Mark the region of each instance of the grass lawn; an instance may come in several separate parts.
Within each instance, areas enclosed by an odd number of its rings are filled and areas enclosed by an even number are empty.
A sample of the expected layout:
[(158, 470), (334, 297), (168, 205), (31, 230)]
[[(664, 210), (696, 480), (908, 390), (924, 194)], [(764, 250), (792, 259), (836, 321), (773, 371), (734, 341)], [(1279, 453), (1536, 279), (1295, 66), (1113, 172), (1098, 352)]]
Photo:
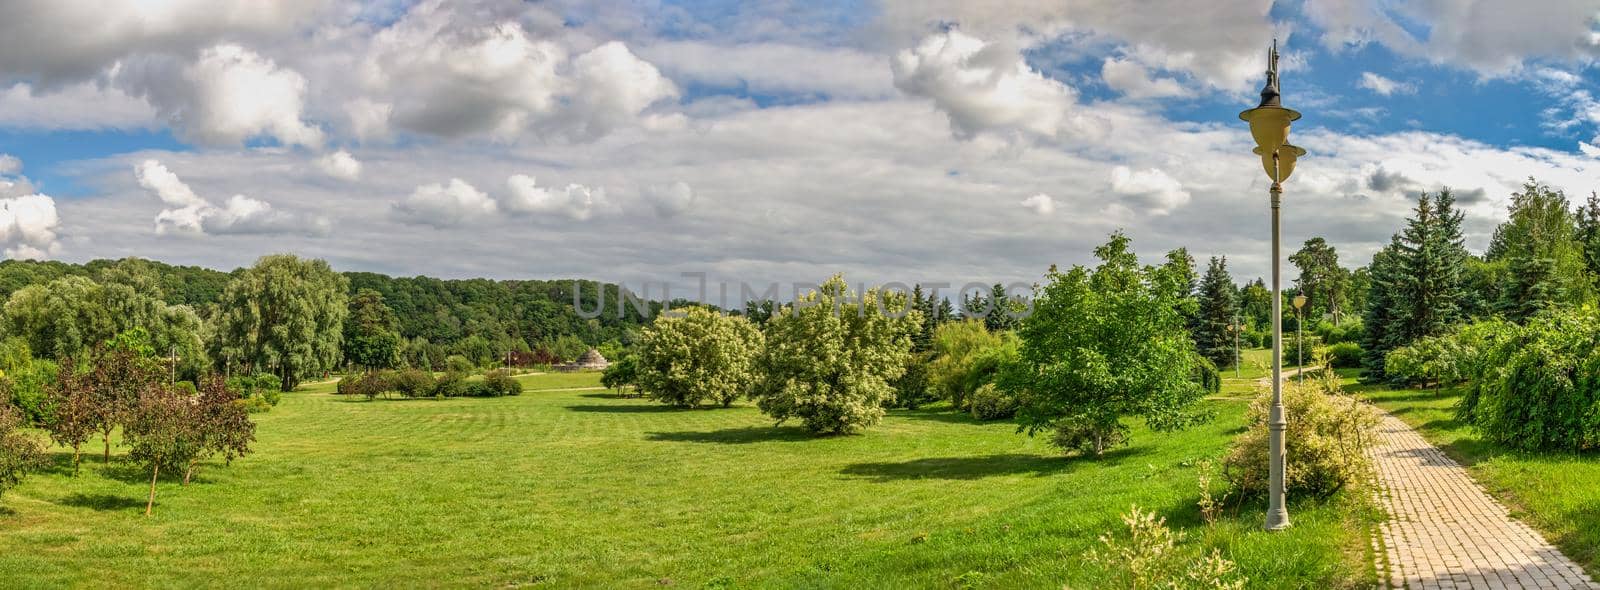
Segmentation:
[(1565, 553), (1584, 566), (1591, 575), (1600, 576), (1600, 454), (1534, 453), (1506, 449), (1492, 445), (1478, 438), (1471, 428), (1454, 419), (1453, 407), (1461, 392), (1448, 388), (1442, 391), (1410, 389), (1397, 390), (1385, 387), (1356, 385), (1352, 377), (1347, 388), (1356, 391), (1419, 430), (1431, 442), (1468, 468), (1475, 479), (1510, 508), (1515, 516), (1539, 530)]
[(0, 586), (299, 586), (768, 587), (890, 587), (1097, 588), (1105, 578), (1085, 557), (1101, 533), (1123, 529), (1116, 516), (1133, 504), (1156, 510), (1187, 534), (1188, 551), (1217, 547), (1241, 566), (1255, 588), (1370, 586), (1370, 506), (1353, 498), (1292, 504), (1295, 528), (1282, 533), (1259, 532), (1263, 506), (1247, 503), (1210, 528), (1199, 522), (1196, 462), (1219, 455), (1242, 425), (1243, 401), (1211, 401), (1217, 420), (1174, 435), (1134, 429), (1133, 444), (1098, 461), (1065, 458), (1006, 423), (981, 424), (946, 410), (893, 411), (884, 423), (858, 436), (815, 438), (794, 427), (776, 428), (750, 404), (714, 410), (676, 410), (598, 390), (596, 373), (525, 376), (529, 392), (516, 398), (369, 401), (331, 396), (332, 383), (293, 393), (259, 420), (257, 452), (229, 467), (207, 466), (188, 488), (162, 481), (154, 517), (142, 517), (147, 475), (117, 461), (103, 468), (94, 454), (76, 479), (62, 467), (32, 477), (0, 502)]
[[(1239, 352), (1241, 360), (1236, 372), (1234, 365), (1219, 367), (1219, 373), (1225, 378), (1259, 379), (1269, 377), (1271, 368), (1271, 350), (1266, 348), (1244, 349)], [(1283, 357), (1284, 368), (1298, 367), (1295, 350), (1286, 350)], [(1305, 353), (1309, 362), (1312, 351), (1308, 348)]]

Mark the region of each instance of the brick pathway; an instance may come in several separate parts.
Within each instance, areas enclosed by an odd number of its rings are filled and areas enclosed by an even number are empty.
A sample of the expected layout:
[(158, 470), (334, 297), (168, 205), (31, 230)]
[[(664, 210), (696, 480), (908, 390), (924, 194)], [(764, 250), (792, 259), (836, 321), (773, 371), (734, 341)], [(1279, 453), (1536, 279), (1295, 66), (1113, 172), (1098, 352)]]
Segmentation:
[(1511, 518), (1504, 507), (1485, 493), (1469, 476), (1467, 471), (1397, 418), (1386, 414), (1380, 427), (1380, 437), (1372, 451), (1379, 477), (1379, 501), (1390, 516), (1379, 531), (1385, 555), (1379, 565), (1380, 575), (1387, 575), (1389, 588), (1424, 589), (1600, 589), (1582, 570), (1530, 528)]

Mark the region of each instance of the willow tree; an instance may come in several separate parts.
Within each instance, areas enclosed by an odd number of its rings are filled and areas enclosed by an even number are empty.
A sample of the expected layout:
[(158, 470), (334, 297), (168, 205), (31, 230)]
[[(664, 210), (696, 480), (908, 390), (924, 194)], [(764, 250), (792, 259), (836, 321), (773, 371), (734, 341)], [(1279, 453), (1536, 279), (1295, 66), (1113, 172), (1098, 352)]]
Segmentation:
[(885, 413), (884, 407), (895, 399), (893, 381), (902, 375), (911, 356), (912, 335), (920, 329), (921, 317), (904, 293), (873, 289), (859, 295), (852, 293), (842, 276), (835, 275), (816, 289), (780, 309), (766, 325), (766, 345), (756, 364), (761, 377), (753, 393), (761, 410), (781, 423), (795, 417), (811, 432), (835, 434), (852, 432), (877, 423)]
[(241, 271), (226, 287), (219, 302), (212, 356), (226, 367), (240, 367), (253, 372), (269, 372), (278, 376), (285, 392), (294, 389), (306, 376), (333, 369), (340, 361), (344, 321), (347, 313), (348, 281), (321, 260), (307, 260), (285, 254), (264, 256), (251, 268)]

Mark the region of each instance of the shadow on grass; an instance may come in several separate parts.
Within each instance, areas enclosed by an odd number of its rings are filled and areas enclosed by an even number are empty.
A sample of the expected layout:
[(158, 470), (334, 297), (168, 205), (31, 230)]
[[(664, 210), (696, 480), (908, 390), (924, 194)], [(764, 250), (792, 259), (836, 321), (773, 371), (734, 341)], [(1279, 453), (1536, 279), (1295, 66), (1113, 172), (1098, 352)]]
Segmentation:
[(91, 494), (75, 493), (64, 498), (56, 503), (63, 505), (93, 509), (99, 511), (118, 511), (145, 507), (145, 500), (107, 494)]
[(1409, 393), (1382, 395), (1374, 395), (1373, 391), (1366, 394), (1375, 401), (1390, 402), (1431, 401), (1442, 401), (1449, 400), (1455, 397), (1454, 392), (1448, 389), (1442, 391), (1429, 389), (1430, 390), (1407, 390)]
[(635, 399), (643, 399), (642, 396), (631, 394), (618, 394), (613, 391), (600, 392), (580, 394), (580, 397), (595, 399), (612, 399), (616, 400)]
[(1032, 455), (1024, 454), (998, 454), (982, 456), (920, 459), (895, 463), (861, 463), (850, 465), (840, 471), (845, 475), (867, 478), (879, 483), (900, 480), (932, 479), (971, 480), (997, 476), (1028, 474), (1040, 476), (1071, 471), (1085, 464), (1109, 464), (1134, 452), (1130, 447), (1107, 451), (1101, 458)]
[[(889, 411), (889, 416), (901, 417), (910, 419), (934, 421), (946, 423), (967, 424), (982, 424), (986, 422), (975, 419), (969, 414), (948, 408), (934, 409), (919, 408), (915, 410), (903, 409)], [(1008, 421), (989, 421), (993, 422), (1010, 422)]]
[(800, 442), (824, 438), (820, 435), (814, 435), (800, 427), (772, 427), (755, 427), (733, 428), (708, 432), (698, 431), (668, 432), (656, 432), (648, 433), (648, 440), (657, 441), (734, 444), (745, 444), (767, 442)]
[(593, 405), (581, 404), (565, 406), (568, 410), (578, 412), (605, 413), (654, 413), (687, 412), (705, 408), (684, 408), (661, 404), (608, 405)]

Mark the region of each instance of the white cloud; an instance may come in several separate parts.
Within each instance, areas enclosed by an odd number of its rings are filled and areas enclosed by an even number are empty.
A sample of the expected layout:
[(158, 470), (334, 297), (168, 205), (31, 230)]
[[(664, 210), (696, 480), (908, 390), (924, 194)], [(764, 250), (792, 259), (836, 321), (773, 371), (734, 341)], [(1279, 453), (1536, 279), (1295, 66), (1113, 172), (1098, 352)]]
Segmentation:
[(1136, 211), (1146, 211), (1159, 215), (1165, 215), (1188, 203), (1191, 198), (1190, 193), (1183, 188), (1182, 184), (1157, 167), (1135, 171), (1126, 166), (1117, 166), (1111, 172), (1110, 182), (1112, 192), (1120, 196)]
[(679, 82), (694, 82), (717, 87), (741, 87), (757, 93), (789, 95), (824, 95), (831, 99), (882, 98), (894, 94), (893, 80), (881, 56), (849, 48), (817, 48), (775, 43), (718, 44), (702, 41), (669, 41), (641, 47), (640, 53)]
[(188, 140), (205, 144), (238, 145), (251, 138), (270, 137), (285, 145), (319, 146), (323, 140), (323, 131), (302, 121), (307, 81), (302, 75), (239, 45), (223, 44), (203, 50), (194, 63), (180, 64), (169, 59), (154, 59), (137, 62), (118, 69), (114, 77), (119, 83), (150, 102)]
[(659, 215), (663, 217), (672, 217), (685, 211), (693, 204), (695, 197), (692, 187), (686, 182), (678, 181), (665, 186), (653, 186), (646, 189), (645, 194)]
[[(1593, 0), (1546, 0), (1538, 2), (1518, 2), (1499, 0), (1393, 3), (1386, 0), (1329, 0), (1305, 3), (1304, 11), (1309, 20), (1322, 31), (1321, 40), (1331, 50), (1377, 42), (1400, 54), (1437, 63), (1470, 69), (1488, 77), (1515, 73), (1533, 60), (1548, 59), (1580, 64), (1593, 62), (1600, 54), (1594, 28), (1600, 9)], [(1427, 27), (1424, 38), (1411, 33), (1418, 24)]]
[(588, 220), (597, 209), (607, 205), (603, 187), (594, 189), (578, 184), (569, 184), (565, 189), (557, 190), (537, 186), (535, 177), (518, 173), (506, 179), (510, 195), (504, 200), (504, 208), (513, 213), (528, 214), (561, 213), (575, 220)]
[(6, 175), (15, 174), (21, 171), (22, 167), (21, 161), (17, 158), (8, 154), (0, 153), (0, 175)]
[(388, 103), (380, 103), (364, 98), (359, 98), (346, 103), (345, 112), (350, 121), (350, 130), (359, 141), (366, 141), (387, 138), (390, 133), (389, 126), (391, 117), (393, 113), (393, 105)]
[(354, 181), (360, 178), (363, 164), (344, 149), (324, 155), (315, 161), (316, 167), (325, 174), (334, 178), (347, 181)]
[(1048, 195), (1043, 193), (1039, 193), (1027, 198), (1020, 202), (1021, 205), (1031, 210), (1035, 213), (1041, 216), (1048, 216), (1053, 215), (1056, 209), (1056, 203), (1054, 199)]
[(455, 10), (458, 6), (426, 1), (413, 8), (406, 16), (374, 37), (362, 67), (368, 102), (348, 107), (357, 132), (371, 136), (382, 119), (410, 130), (447, 137), (486, 136), (510, 142), (531, 131), (590, 140), (635, 121), (649, 106), (677, 96), (676, 86), (649, 63), (637, 58), (625, 45), (616, 41), (601, 44), (572, 58), (568, 46), (556, 39), (538, 38), (514, 18)]
[(288, 234), (321, 235), (329, 231), (330, 225), (324, 218), (316, 217), (307, 218), (276, 210), (270, 203), (241, 195), (233, 195), (220, 208), (197, 195), (190, 186), (158, 161), (152, 159), (144, 161), (135, 167), (134, 172), (139, 185), (159, 198), (167, 207), (156, 215), (155, 224), (157, 234), (173, 233), (187, 235), (226, 234)]
[(1397, 94), (1415, 94), (1416, 86), (1411, 83), (1402, 82), (1390, 79), (1372, 72), (1363, 72), (1357, 86), (1365, 88), (1385, 97)]
[(444, 228), (451, 227), (495, 215), (498, 210), (496, 202), (487, 195), (460, 178), (453, 178), (446, 184), (430, 184), (418, 186), (406, 200), (393, 203), (392, 208), (397, 218), (406, 223)]
[(0, 243), (5, 245), (4, 254), (9, 258), (43, 259), (60, 252), (56, 232), (60, 222), (53, 198), (40, 194), (34, 194), (16, 197), (0, 199)]
[(1158, 78), (1152, 79), (1147, 68), (1133, 60), (1110, 57), (1104, 61), (1101, 71), (1102, 78), (1108, 86), (1130, 98), (1139, 99), (1177, 97), (1189, 95), (1188, 91), (1173, 78)]
[(891, 62), (895, 85), (909, 95), (930, 99), (948, 118), (953, 132), (960, 138), (971, 138), (983, 132), (1023, 133), (1036, 137), (1059, 139), (1083, 134), (1096, 126), (1076, 110), (1076, 91), (1063, 83), (1046, 77), (1031, 68), (1016, 49), (989, 43), (955, 29), (926, 37), (916, 48), (900, 51)]

